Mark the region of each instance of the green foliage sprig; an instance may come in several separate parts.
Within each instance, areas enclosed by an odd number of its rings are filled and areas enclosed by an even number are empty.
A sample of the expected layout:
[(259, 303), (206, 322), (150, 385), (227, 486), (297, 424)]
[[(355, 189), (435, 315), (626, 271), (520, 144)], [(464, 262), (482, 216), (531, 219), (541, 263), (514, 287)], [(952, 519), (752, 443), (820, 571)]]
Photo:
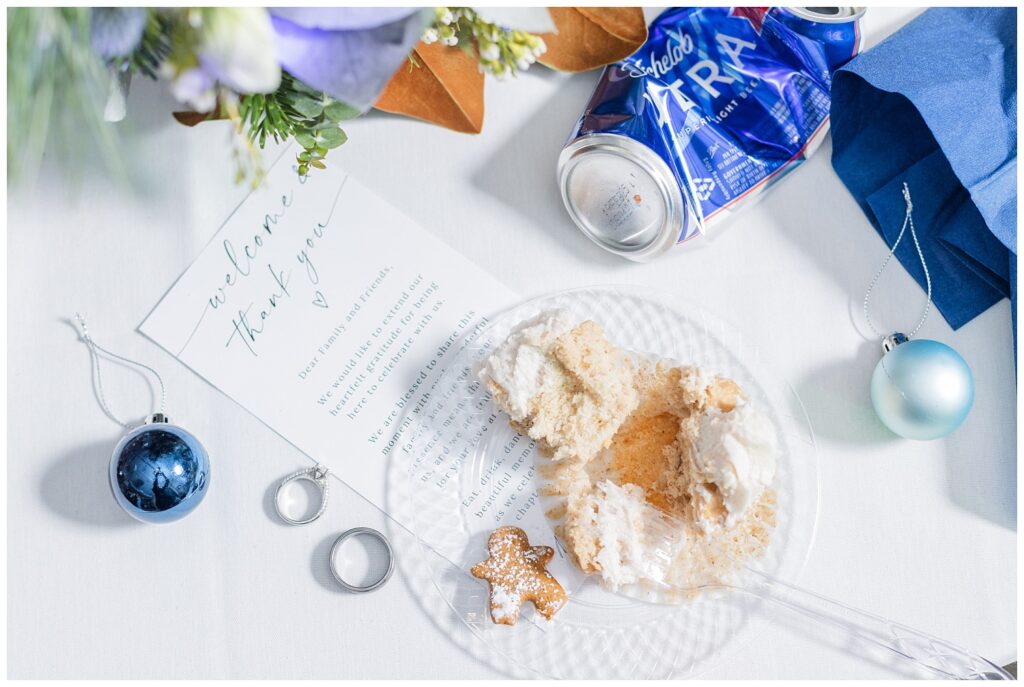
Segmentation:
[(110, 64), (116, 68), (133, 73), (139, 73), (151, 79), (156, 80), (160, 77), (158, 71), (161, 65), (171, 53), (170, 31), (171, 27), (171, 19), (160, 11), (155, 9), (148, 9), (146, 23), (139, 44), (130, 54), (110, 60)]
[(345, 143), (348, 137), (339, 124), (360, 115), (359, 110), (306, 85), (283, 70), (280, 87), (274, 93), (246, 95), (241, 97), (239, 105), (240, 123), (251, 143), (264, 147), (268, 138), (278, 142), (293, 137), (303, 149), (297, 156), (299, 174), (305, 176), (312, 168), (325, 169), (324, 159), (328, 151)]

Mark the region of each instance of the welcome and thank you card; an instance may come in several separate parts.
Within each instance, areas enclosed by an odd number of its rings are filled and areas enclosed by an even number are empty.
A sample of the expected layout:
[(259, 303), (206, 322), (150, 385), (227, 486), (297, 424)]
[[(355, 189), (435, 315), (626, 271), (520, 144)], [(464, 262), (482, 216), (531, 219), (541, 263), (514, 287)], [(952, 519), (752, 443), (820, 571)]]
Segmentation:
[[(140, 330), (386, 513), (388, 463), (400, 449), (404, 412), (428, 392), (457, 350), (457, 341), (517, 299), (507, 288), (335, 166), (300, 178), (284, 155), (268, 173), (266, 183), (235, 210), (213, 239), (142, 324)], [(492, 503), (506, 498), (502, 491), (534, 489), (534, 484), (496, 478), (484, 486)], [(549, 532), (535, 497), (516, 521), (528, 531)], [(422, 489), (455, 489), (457, 480), (422, 480)], [(457, 452), (475, 438), (452, 435), (448, 448)], [(426, 541), (452, 560), (461, 552), (445, 551), (442, 541)], [(490, 529), (483, 517), (465, 526)]]

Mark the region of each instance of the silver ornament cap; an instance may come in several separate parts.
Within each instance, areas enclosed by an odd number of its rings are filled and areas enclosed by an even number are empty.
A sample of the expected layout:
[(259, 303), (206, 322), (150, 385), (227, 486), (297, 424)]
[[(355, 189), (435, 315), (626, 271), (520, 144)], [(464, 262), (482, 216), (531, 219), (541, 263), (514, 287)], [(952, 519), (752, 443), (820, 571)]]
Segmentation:
[(972, 373), (966, 362), (954, 349), (938, 341), (919, 339), (911, 340), (898, 332), (883, 339), (884, 356), (875, 367), (871, 382), (871, 400), (877, 415), (890, 430), (906, 438), (918, 440), (930, 440), (946, 436), (957, 428), (966, 418), (973, 404), (974, 388)]
[(882, 344), (884, 353), (888, 353), (900, 344), (906, 343), (909, 339), (906, 335), (900, 332), (894, 332), (894, 333), (884, 338)]

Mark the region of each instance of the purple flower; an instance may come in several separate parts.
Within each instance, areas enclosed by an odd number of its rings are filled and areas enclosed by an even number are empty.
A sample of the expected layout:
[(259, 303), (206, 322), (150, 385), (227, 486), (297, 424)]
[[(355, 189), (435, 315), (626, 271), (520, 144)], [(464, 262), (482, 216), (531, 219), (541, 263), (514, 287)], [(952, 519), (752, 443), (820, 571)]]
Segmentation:
[(183, 71), (172, 81), (170, 89), (172, 94), (178, 101), (188, 104), (197, 112), (211, 112), (217, 103), (216, 89), (216, 79), (200, 68), (192, 68)]
[(92, 48), (102, 59), (107, 60), (128, 55), (139, 45), (147, 22), (147, 10), (140, 8), (109, 8), (95, 8), (91, 11), (90, 22)]
[(310, 8), (281, 7), (269, 9), (272, 15), (308, 29), (339, 30), (362, 30), (376, 28), (402, 20), (418, 11), (414, 8), (376, 8), (368, 7), (336, 8), (320, 7)]
[(402, 65), (419, 39), (433, 11), (413, 8), (270, 8), (276, 39), (276, 52), (282, 67), (300, 80), (332, 97), (360, 110), (365, 110), (372, 106), (396, 70)]

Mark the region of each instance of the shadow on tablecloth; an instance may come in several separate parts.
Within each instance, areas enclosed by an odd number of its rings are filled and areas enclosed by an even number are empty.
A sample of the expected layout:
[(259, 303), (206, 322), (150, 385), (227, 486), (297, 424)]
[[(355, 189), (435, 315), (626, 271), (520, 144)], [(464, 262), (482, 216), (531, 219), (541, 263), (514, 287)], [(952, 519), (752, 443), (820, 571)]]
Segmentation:
[(38, 486), (41, 499), (50, 510), (62, 517), (81, 525), (108, 528), (131, 526), (140, 524), (119, 508), (113, 498), (109, 481), (109, 467), (112, 450), (117, 441), (116, 436), (109, 441), (94, 442), (68, 451), (46, 467)]

